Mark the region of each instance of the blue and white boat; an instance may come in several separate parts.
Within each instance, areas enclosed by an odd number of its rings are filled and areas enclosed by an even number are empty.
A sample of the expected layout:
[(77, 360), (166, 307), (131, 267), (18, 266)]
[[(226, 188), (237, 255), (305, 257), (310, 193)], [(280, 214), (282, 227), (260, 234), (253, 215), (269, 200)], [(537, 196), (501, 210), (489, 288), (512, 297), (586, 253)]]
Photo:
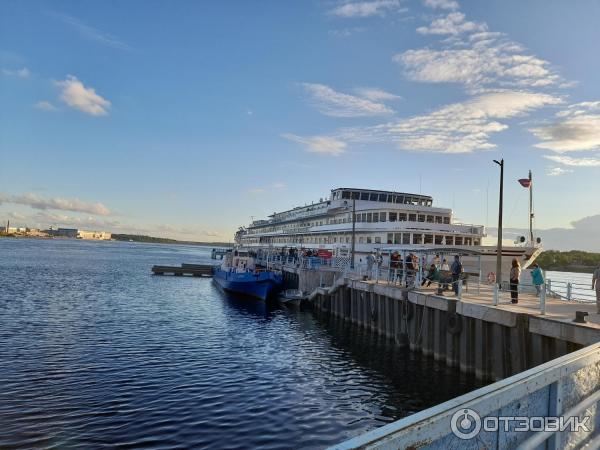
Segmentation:
[(273, 293), (279, 291), (283, 283), (281, 274), (269, 269), (261, 269), (256, 266), (253, 258), (246, 252), (235, 251), (226, 255), (222, 265), (214, 270), (214, 280), (223, 290), (237, 293), (265, 300)]

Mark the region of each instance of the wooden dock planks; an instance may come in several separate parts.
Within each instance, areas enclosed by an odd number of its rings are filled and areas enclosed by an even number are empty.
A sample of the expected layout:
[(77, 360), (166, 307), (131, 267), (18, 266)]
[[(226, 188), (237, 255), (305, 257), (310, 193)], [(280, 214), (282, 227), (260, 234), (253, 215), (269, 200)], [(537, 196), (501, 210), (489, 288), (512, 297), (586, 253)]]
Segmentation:
[(171, 274), (175, 276), (191, 275), (197, 277), (213, 277), (213, 265), (182, 264), (181, 266), (164, 266), (156, 265), (151, 268), (153, 275), (158, 275)]

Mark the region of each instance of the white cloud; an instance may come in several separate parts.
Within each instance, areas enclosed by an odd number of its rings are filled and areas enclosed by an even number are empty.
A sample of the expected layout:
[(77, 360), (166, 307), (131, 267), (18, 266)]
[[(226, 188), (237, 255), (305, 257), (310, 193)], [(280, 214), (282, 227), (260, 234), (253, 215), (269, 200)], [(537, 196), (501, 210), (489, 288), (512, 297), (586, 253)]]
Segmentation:
[(558, 120), (554, 123), (549, 125), (537, 127), (530, 130), (541, 142), (535, 145), (536, 147), (551, 150), (558, 153), (574, 151), (592, 150), (600, 148), (600, 102), (583, 102), (568, 106), (567, 109), (556, 114)]
[(338, 156), (345, 152), (345, 149), (347, 144), (339, 139), (326, 136), (319, 136), (303, 137), (293, 134), (287, 133), (280, 136), (286, 139), (304, 145), (309, 152)]
[[(428, 27), (422, 27), (417, 31), (427, 34), (446, 34), (452, 37), (443, 41), (440, 48), (425, 48), (409, 50), (394, 56), (393, 60), (403, 66), (407, 77), (415, 81), (433, 83), (461, 83), (473, 91), (480, 91), (484, 88), (497, 87), (542, 87), (554, 85), (565, 85), (564, 81), (555, 72), (547, 61), (528, 54), (522, 46), (507, 39), (503, 33), (487, 31), (487, 25), (465, 21), (463, 14), (457, 12), (436, 20)], [(465, 32), (470, 33), (465, 38), (458, 36)]]
[(566, 169), (559, 167), (548, 167), (546, 173), (549, 176), (559, 176), (563, 175), (567, 173), (571, 173), (574, 171), (570, 169)]
[(366, 27), (354, 27), (350, 28), (346, 28), (330, 30), (328, 33), (333, 36), (340, 38), (346, 38), (354, 34), (366, 31)]
[(82, 201), (78, 199), (50, 198), (44, 198), (32, 193), (25, 193), (27, 194), (7, 196), (0, 195), (0, 199), (7, 203), (26, 205), (32, 208), (42, 210), (59, 210), (86, 213), (103, 216), (107, 216), (111, 214), (110, 210), (106, 206), (101, 203), (91, 203)]
[(86, 88), (75, 76), (69, 75), (65, 80), (56, 82), (57, 86), (62, 88), (60, 99), (69, 106), (91, 115), (96, 116), (108, 115), (108, 110), (112, 103), (96, 93), (94, 88)]
[(124, 50), (131, 50), (131, 47), (114, 36), (84, 23), (80, 20), (67, 14), (57, 13), (51, 13), (56, 17), (66, 24), (70, 26), (86, 38), (117, 49)]
[(507, 129), (508, 125), (498, 121), (502, 119), (508, 119), (525, 115), (534, 110), (542, 107), (562, 103), (561, 99), (547, 94), (523, 91), (502, 91), (486, 93), (464, 102), (448, 105), (428, 114), (370, 127), (343, 128), (336, 137), (345, 141), (392, 143), (403, 149), (447, 153), (466, 153), (494, 148), (495, 144), (490, 142), (490, 135)]
[(451, 10), (458, 9), (459, 5), (457, 1), (451, 0), (424, 0), (423, 2), (425, 6), (435, 9), (444, 9)]
[(384, 104), (367, 99), (354, 96), (338, 92), (328, 86), (321, 84), (307, 83), (303, 83), (303, 86), (310, 96), (312, 104), (316, 107), (318, 111), (325, 115), (335, 117), (348, 117), (375, 116), (392, 114), (393, 110), (389, 108)]
[(558, 155), (542, 155), (547, 159), (567, 166), (574, 167), (600, 167), (600, 157), (594, 158), (584, 157), (578, 158), (566, 156)]
[(400, 0), (373, 0), (375, 1), (351, 2), (343, 4), (330, 11), (330, 14), (344, 18), (361, 18), (373, 16), (383, 16), (388, 12), (392, 10), (398, 10), (400, 6)]
[(484, 23), (478, 23), (465, 20), (465, 15), (460, 12), (453, 12), (444, 17), (438, 18), (432, 21), (430, 25), (417, 28), (417, 32), (427, 35), (427, 34), (438, 35), (458, 35), (467, 32), (482, 32), (487, 31), (487, 25)]
[(365, 98), (372, 101), (392, 101), (399, 100), (403, 97), (396, 95), (375, 87), (362, 87), (360, 88), (356, 88), (355, 91), (360, 97)]
[(57, 109), (51, 102), (45, 101), (39, 101), (33, 106), (37, 109), (39, 109), (45, 111), (57, 111)]
[(15, 76), (19, 78), (26, 78), (30, 77), (31, 73), (28, 68), (24, 67), (23, 68), (14, 70), (4, 69), (2, 69), (2, 73), (7, 76)]

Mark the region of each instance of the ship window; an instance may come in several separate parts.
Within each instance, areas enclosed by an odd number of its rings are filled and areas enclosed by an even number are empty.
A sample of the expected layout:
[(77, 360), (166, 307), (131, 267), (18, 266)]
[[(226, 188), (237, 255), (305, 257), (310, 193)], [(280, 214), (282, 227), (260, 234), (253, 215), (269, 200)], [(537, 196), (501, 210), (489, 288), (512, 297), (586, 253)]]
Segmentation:
[(407, 214), (405, 213), (399, 213), (399, 221), (407, 221)]
[(424, 244), (433, 244), (433, 235), (431, 234), (425, 234), (424, 237)]
[(390, 203), (394, 203), (396, 199), (396, 196), (394, 195), (389, 194), (388, 197), (387, 201)]
[(350, 242), (350, 238), (348, 237), (346, 237), (346, 243), (349, 243)]
[(355, 191), (353, 192), (352, 193), (352, 198), (355, 199), (360, 199), (360, 192), (356, 191)]
[(395, 203), (400, 203), (400, 204), (404, 203), (404, 197), (402, 196), (396, 196), (395, 201)]
[(366, 213), (367, 219), (366, 221), (368, 222), (372, 222), (372, 213)]
[(379, 213), (373, 213), (373, 222), (379, 222)]
[(381, 212), (380, 215), (380, 222), (385, 222), (386, 220), (386, 212)]
[(372, 243), (372, 238), (369, 236), (367, 236), (366, 239), (366, 243)]
[(359, 199), (364, 200), (369, 200), (369, 193), (365, 192), (362, 192), (361, 194), (361, 198)]
[(434, 221), (434, 216), (430, 215), (427, 215), (427, 222), (429, 223), (433, 223)]
[(379, 202), (386, 202), (387, 200), (387, 194), (379, 194)]
[(364, 237), (360, 236), (362, 237), (359, 237), (359, 243), (364, 243)]
[(375, 243), (377, 244), (381, 244), (381, 237), (375, 237), (374, 240), (375, 238)]
[(416, 222), (416, 214), (409, 214), (409, 221), (414, 222)]
[(402, 233), (394, 233), (394, 244), (401, 244), (402, 242)]
[(443, 235), (435, 235), (435, 239), (434, 240), (436, 245), (442, 245), (443, 243)]
[(477, 246), (481, 244), (480, 243), (479, 239), (475, 239), (473, 243), (473, 245)]
[(387, 244), (393, 244), (394, 242), (393, 243), (393, 238), (394, 234), (392, 233), (388, 233), (387, 236)]
[(362, 221), (365, 222), (367, 221), (367, 213), (362, 213)]
[(370, 196), (370, 201), (377, 201), (378, 197), (378, 194), (374, 193), (371, 193)]
[(463, 245), (463, 238), (459, 236), (456, 236), (455, 239), (455, 244), (453, 245)]
[(464, 245), (468, 245), (468, 246), (472, 245), (472, 238), (468, 237), (464, 239)]
[(402, 244), (408, 245), (409, 243), (410, 245), (410, 233), (403, 233), (402, 236)]
[(435, 222), (438, 223), (442, 223), (443, 221), (442, 217), (440, 216), (436, 216), (435, 218)]
[(420, 234), (413, 234), (413, 244), (422, 244), (422, 235)]
[(390, 222), (394, 222), (397, 221), (397, 213), (394, 213), (390, 212), (389, 215), (389, 220)]
[(419, 214), (418, 217), (418, 222), (425, 222), (425, 217), (426, 219), (425, 215), (423, 215)]
[(349, 191), (343, 191), (342, 194), (342, 198), (345, 199), (349, 199), (351, 198), (350, 193)]
[(443, 223), (445, 224), (449, 224), (450, 222), (450, 218), (448, 217), (444, 217), (443, 219)]

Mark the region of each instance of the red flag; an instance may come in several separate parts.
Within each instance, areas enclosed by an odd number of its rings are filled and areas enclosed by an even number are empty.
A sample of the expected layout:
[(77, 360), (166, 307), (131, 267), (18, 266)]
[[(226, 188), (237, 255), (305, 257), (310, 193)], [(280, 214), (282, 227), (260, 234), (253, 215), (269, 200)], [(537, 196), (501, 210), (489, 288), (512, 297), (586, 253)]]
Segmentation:
[(530, 188), (531, 186), (531, 179), (525, 178), (527, 179), (519, 179), (518, 181), (521, 185), (522, 186), (526, 188)]

